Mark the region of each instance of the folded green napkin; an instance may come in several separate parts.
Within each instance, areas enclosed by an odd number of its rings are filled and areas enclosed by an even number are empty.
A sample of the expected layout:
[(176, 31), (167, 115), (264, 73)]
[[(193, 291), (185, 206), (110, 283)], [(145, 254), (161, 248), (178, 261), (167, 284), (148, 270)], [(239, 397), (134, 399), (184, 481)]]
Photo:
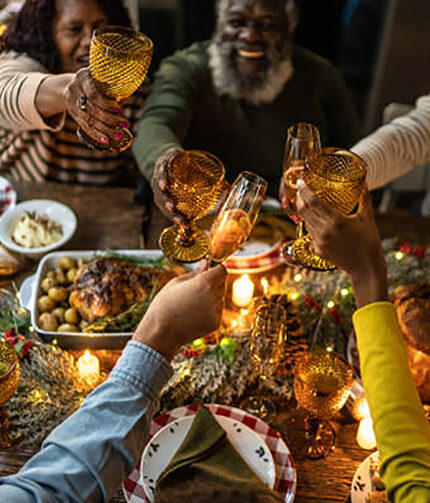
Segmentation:
[(187, 435), (168, 466), (162, 473), (157, 482), (155, 501), (171, 501), (167, 494), (176, 495), (175, 489), (178, 485), (186, 487), (193, 483), (201, 485), (202, 479), (210, 491), (211, 487), (226, 488), (237, 487), (242, 492), (247, 492), (256, 496), (255, 501), (267, 503), (282, 502), (283, 499), (280, 494), (268, 488), (249, 467), (227, 439), (226, 433), (206, 407), (201, 407), (198, 411)]

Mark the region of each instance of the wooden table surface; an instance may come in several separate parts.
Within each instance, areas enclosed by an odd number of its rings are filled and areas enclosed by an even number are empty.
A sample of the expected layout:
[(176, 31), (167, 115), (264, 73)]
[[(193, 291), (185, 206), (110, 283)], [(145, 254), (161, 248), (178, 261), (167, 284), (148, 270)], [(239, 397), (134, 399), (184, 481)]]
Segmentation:
[[(142, 208), (134, 204), (132, 190), (125, 188), (102, 188), (60, 185), (49, 183), (38, 185), (17, 185), (20, 200), (35, 198), (48, 198), (57, 200), (68, 205), (75, 211), (79, 221), (77, 233), (66, 247), (72, 249), (139, 248), (141, 243), (140, 239)], [(312, 461), (305, 458), (293, 445), (292, 449), (297, 471), (298, 483), (296, 503), (315, 503), (319, 502), (344, 503), (348, 498), (352, 477), (359, 464), (370, 453), (358, 447), (355, 438), (358, 424), (344, 417), (340, 417), (333, 423), (337, 431), (336, 448), (326, 459)], [(420, 244), (430, 244), (430, 219), (396, 212), (376, 216), (382, 237), (397, 236), (402, 239)], [(33, 453), (31, 449), (26, 449), (19, 444), (6, 451), (0, 452), (0, 475), (15, 473)], [(281, 412), (277, 417), (276, 422), (279, 431), (285, 436), (286, 413)], [(115, 503), (122, 503), (126, 500), (120, 490), (111, 501)]]

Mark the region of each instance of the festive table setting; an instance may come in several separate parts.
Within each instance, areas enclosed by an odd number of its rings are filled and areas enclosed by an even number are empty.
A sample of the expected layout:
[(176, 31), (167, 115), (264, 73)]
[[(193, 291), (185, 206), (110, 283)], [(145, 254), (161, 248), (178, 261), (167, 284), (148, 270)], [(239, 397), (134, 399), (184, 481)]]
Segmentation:
[[(273, 468), (275, 485), (288, 501), (346, 501), (351, 491), (359, 493), (364, 492), (368, 470), (359, 466), (375, 448), (369, 416), (359, 379), (357, 354), (351, 334), (352, 294), (346, 275), (339, 271), (323, 273), (285, 265), (277, 258), (264, 262), (246, 259), (242, 255), (229, 274), (224, 318), (219, 332), (182, 350), (173, 363), (175, 375), (163, 391), (159, 414), (153, 421), (145, 453), (149, 452), (151, 439), (171, 423), (194, 415), (202, 402), (218, 417), (223, 417), (223, 428), (230, 428), (233, 445), (240, 451), (240, 445), (234, 444), (235, 428), (241, 423), (252, 440), (257, 435), (264, 443), (256, 449), (268, 447), (269, 463)], [(10, 318), (2, 308), (1, 329), (5, 343), (17, 350), (21, 375), (19, 387), (4, 407), (7, 411), (7, 433), (2, 439), (13, 444), (0, 452), (2, 474), (14, 473), (37, 449), (49, 431), (73, 412), (93, 388), (105, 378), (120, 354), (120, 349), (93, 348), (80, 337), (74, 348), (62, 348), (60, 331), (57, 338), (36, 338), (31, 318), (20, 308), (19, 297), (26, 280), (34, 275), (43, 260), (26, 258), (20, 265), (20, 271), (2, 283), (12, 294), (3, 301), (19, 312)], [(67, 276), (74, 263), (63, 258), (78, 260), (81, 252), (65, 250), (133, 250), (132, 256), (150, 254), (154, 260), (163, 261), (161, 251), (139, 251), (143, 208), (133, 204), (131, 193), (127, 189), (67, 187), (47, 183), (39, 185), (15, 184), (20, 200), (51, 197), (71, 208), (77, 217), (76, 233), (62, 251), (53, 252)], [(300, 420), (291, 420), (296, 407), (293, 379), (294, 361), (311, 346), (316, 345), (342, 355), (348, 360), (354, 373), (354, 380), (345, 407), (330, 420), (335, 432), (336, 448), (326, 457), (311, 460), (306, 453), (305, 434)], [(250, 356), (250, 332), (259, 298), (263, 296), (277, 304), (282, 304), (287, 313), (287, 340), (279, 367), (272, 377), (263, 382), (263, 393), (274, 406), (275, 411), (269, 422), (254, 417), (240, 408), (243, 401), (259, 387)], [(428, 220), (418, 217), (406, 228), (402, 215), (381, 215), (377, 217), (384, 240), (391, 293), (400, 287), (413, 285), (429, 283), (430, 255), (426, 246), (430, 241)], [(144, 476), (139, 463), (113, 501), (146, 501), (146, 497)], [(263, 251), (254, 243), (262, 254), (270, 254), (270, 244)], [(415, 350), (416, 368), (420, 369), (419, 356)], [(251, 464), (247, 450), (243, 457)], [(399, 306), (404, 295), (398, 295)]]

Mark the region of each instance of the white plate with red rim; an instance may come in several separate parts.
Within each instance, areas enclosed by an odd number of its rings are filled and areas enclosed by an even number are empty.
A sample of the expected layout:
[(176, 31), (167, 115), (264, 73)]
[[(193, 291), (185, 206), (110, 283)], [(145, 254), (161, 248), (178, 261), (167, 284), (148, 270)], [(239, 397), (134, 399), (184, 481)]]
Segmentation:
[[(295, 466), (290, 451), (280, 435), (263, 421), (239, 409), (225, 405), (205, 404), (215, 416), (222, 416), (230, 418), (245, 425), (258, 435), (267, 446), (272, 456), (275, 467), (275, 488), (284, 498), (286, 503), (293, 503), (296, 491), (297, 481)], [(150, 503), (141, 481), (141, 459), (123, 485), (123, 490), (127, 503)], [(157, 417), (152, 421), (146, 444), (150, 443), (155, 434), (167, 425), (183, 417), (195, 415), (201, 404), (195, 404), (175, 409)]]
[[(156, 482), (161, 474), (168, 465), (182, 443), (191, 427), (195, 416), (187, 416), (178, 419), (168, 424), (155, 434), (144, 450), (141, 461), (141, 481), (148, 499), (153, 502), (154, 498)], [(228, 439), (232, 445), (258, 477), (269, 487), (273, 489), (275, 482), (275, 468), (273, 458), (265, 442), (250, 428), (244, 424), (226, 416), (215, 415), (214, 417), (227, 434)]]
[(17, 194), (12, 184), (5, 178), (0, 176), (0, 216), (4, 214), (8, 210), (16, 205), (17, 198)]

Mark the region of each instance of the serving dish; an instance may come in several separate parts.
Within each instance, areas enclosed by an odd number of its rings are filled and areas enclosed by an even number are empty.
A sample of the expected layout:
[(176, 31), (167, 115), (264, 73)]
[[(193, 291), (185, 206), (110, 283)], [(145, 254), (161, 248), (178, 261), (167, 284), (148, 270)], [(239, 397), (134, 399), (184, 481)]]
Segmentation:
[[(11, 208), (0, 217), (0, 241), (8, 249), (34, 259), (38, 259), (45, 254), (62, 247), (70, 240), (76, 231), (77, 223), (77, 219), (73, 211), (67, 206), (56, 201), (41, 199), (36, 199), (23, 202)], [(20, 218), (26, 213), (33, 213), (45, 216), (62, 227), (62, 235), (60, 239), (54, 243), (48, 246), (33, 248), (28, 248), (17, 244), (12, 238), (12, 233)]]
[[(44, 330), (38, 325), (39, 313), (37, 302), (42, 292), (41, 284), (47, 273), (58, 268), (60, 258), (65, 257), (69, 257), (77, 261), (81, 259), (88, 261), (93, 258), (106, 256), (108, 252), (93, 251), (63, 251), (51, 253), (42, 258), (34, 275), (28, 278), (22, 283), (20, 291), (21, 304), (31, 312), (31, 321), (38, 334), (45, 340), (50, 342), (55, 339), (62, 348), (79, 349), (85, 348), (92, 349), (120, 349), (124, 347), (131, 336), (132, 332), (99, 333), (95, 334), (80, 332), (61, 332)], [(163, 257), (161, 250), (116, 250), (117, 255), (135, 257), (140, 259), (155, 260)]]

